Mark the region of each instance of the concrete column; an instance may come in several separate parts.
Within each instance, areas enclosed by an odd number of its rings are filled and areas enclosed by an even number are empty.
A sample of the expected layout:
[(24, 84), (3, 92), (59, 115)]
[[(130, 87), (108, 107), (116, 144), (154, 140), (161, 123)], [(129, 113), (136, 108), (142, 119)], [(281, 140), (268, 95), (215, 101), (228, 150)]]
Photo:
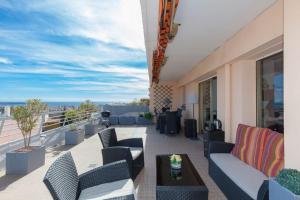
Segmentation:
[(220, 119), (222, 123), (223, 127), (222, 128), (225, 132), (225, 141), (227, 142), (231, 142), (231, 77), (230, 64), (226, 64), (226, 65), (217, 71), (217, 107), (218, 119)]
[(231, 124), (231, 87), (231, 65), (228, 64), (224, 67), (225, 83), (224, 87), (225, 91), (225, 108), (224, 106), (225, 114), (225, 125), (224, 129), (225, 133), (225, 141), (228, 142), (233, 142), (231, 137), (232, 133)]
[(300, 85), (300, 61), (299, 57), (300, 47), (300, 0), (285, 0), (284, 3), (284, 126), (285, 164), (285, 168), (292, 168), (300, 170), (300, 161), (298, 151), (299, 153), (300, 139), (299, 129), (300, 119), (299, 115), (300, 91), (299, 87)]
[[(230, 128), (231, 132), (230, 141), (235, 142), (237, 126), (241, 123), (253, 126), (256, 126), (256, 62), (253, 60), (243, 60), (232, 64), (230, 69), (231, 91), (226, 93), (231, 97), (227, 97), (227, 101), (232, 102), (230, 107), (226, 109), (231, 110), (230, 117), (226, 120), (230, 120), (231, 124)], [(226, 102), (229, 106), (230, 104)]]

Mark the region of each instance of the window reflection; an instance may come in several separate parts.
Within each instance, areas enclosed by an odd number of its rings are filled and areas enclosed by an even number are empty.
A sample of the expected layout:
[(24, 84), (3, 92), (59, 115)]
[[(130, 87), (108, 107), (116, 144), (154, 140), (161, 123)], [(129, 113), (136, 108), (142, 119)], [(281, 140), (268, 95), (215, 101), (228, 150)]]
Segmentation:
[(266, 127), (279, 132), (284, 133), (284, 124), (283, 95), (283, 53), (280, 53), (273, 56), (264, 59), (257, 62), (257, 125), (261, 127)]

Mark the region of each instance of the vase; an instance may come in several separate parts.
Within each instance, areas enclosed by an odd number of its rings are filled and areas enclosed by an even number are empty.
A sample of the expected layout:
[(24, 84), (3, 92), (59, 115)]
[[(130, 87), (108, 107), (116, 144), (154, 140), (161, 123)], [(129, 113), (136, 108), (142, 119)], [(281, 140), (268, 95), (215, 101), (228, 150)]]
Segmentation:
[(290, 191), (286, 188), (282, 186), (273, 178), (269, 180), (269, 199), (272, 200), (300, 200), (300, 195), (296, 195)]
[(171, 168), (174, 169), (181, 169), (182, 165), (181, 162), (171, 162)]

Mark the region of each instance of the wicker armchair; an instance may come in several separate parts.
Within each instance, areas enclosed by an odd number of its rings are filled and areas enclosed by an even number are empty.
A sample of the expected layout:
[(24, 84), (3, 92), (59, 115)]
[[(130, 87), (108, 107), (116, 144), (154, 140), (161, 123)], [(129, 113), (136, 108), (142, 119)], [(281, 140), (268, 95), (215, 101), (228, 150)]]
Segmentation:
[(135, 179), (144, 166), (144, 159), (143, 142), (142, 138), (134, 138), (122, 140), (119, 140), (118, 142), (117, 138), (116, 133), (114, 128), (108, 128), (98, 133), (99, 136), (103, 146), (102, 153), (103, 159), (103, 163), (106, 164), (117, 161), (125, 159), (127, 161), (129, 168), (130, 173), (133, 180)]
[(134, 186), (129, 173), (128, 166), (125, 160), (113, 163), (100, 167), (94, 169), (78, 176), (75, 164), (71, 155), (69, 152), (58, 158), (52, 165), (51, 165), (46, 174), (43, 181), (52, 195), (53, 199), (58, 200), (69, 200), (100, 199), (129, 200), (134, 200)]

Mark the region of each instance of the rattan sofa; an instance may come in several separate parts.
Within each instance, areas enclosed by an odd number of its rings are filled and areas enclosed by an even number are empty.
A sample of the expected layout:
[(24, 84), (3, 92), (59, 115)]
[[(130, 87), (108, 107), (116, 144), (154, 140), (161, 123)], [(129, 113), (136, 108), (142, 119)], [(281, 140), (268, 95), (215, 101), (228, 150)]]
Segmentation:
[(125, 159), (127, 161), (129, 168), (130, 173), (133, 180), (135, 179), (144, 166), (144, 159), (143, 142), (142, 138), (133, 138), (121, 140), (118, 141), (117, 138), (116, 133), (114, 128), (107, 128), (109, 129), (105, 129), (99, 133), (98, 134), (102, 143), (103, 147), (102, 152), (103, 159), (103, 163), (106, 164), (117, 161)]
[[(234, 180), (231, 179), (232, 174), (236, 175), (240, 181), (245, 180), (256, 180), (256, 177), (259, 172), (253, 174), (254, 171), (258, 171), (255, 169), (248, 169), (253, 167), (251, 167), (234, 157), (230, 153), (234, 147), (234, 144), (216, 141), (210, 143), (209, 148), (209, 174), (211, 178), (212, 178), (222, 191), (229, 200), (241, 199), (242, 200), (251, 200), (255, 199), (260, 200), (268, 200), (269, 195), (268, 184), (268, 180), (260, 180), (260, 184), (256, 185), (258, 189), (256, 197), (250, 196), (248, 192), (243, 189), (242, 188), (241, 184), (237, 184)], [(243, 168), (247, 170), (240, 171), (242, 170), (236, 167), (238, 166)], [(231, 176), (227, 174), (229, 170), (231, 172)], [(238, 177), (238, 174), (242, 174), (241, 177)]]
[(80, 175), (78, 175), (75, 164), (71, 155), (69, 152), (60, 157), (51, 165), (46, 174), (43, 181), (52, 195), (53, 199), (58, 200), (85, 200), (89, 199), (100, 200), (108, 199), (112, 200), (135, 200), (135, 192), (133, 182), (130, 176), (127, 162), (124, 160), (113, 163), (96, 168)]

